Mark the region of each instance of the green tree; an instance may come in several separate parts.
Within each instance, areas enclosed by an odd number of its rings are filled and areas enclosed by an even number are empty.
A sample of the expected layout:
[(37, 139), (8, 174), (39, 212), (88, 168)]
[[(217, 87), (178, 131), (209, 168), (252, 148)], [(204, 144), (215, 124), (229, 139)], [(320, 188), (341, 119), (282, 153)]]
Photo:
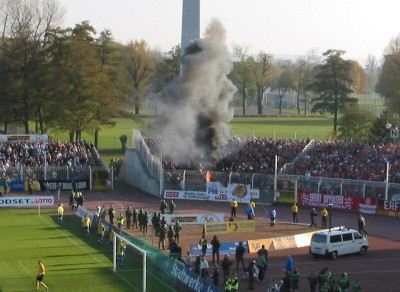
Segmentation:
[[(118, 109), (118, 99), (115, 93), (111, 79), (102, 65), (102, 60), (99, 48), (94, 39), (95, 30), (89, 23), (85, 21), (71, 29), (59, 31), (52, 35), (53, 39), (52, 45), (48, 51), (50, 70), (55, 73), (52, 82), (53, 86), (50, 92), (53, 110), (52, 117), (52, 125), (59, 130), (68, 131), (71, 140), (79, 140), (83, 131), (93, 131), (103, 124), (111, 124), (110, 120)], [(58, 104), (63, 104), (62, 108)]]
[(362, 142), (367, 140), (370, 136), (370, 130), (376, 118), (370, 111), (365, 110), (361, 109), (357, 103), (350, 103), (345, 105), (342, 114), (340, 121), (339, 132), (338, 138), (342, 140), (353, 141), (357, 141)]
[(316, 95), (312, 100), (313, 104), (312, 112), (317, 112), (321, 113), (325, 112), (333, 114), (333, 136), (337, 136), (338, 115), (344, 108), (345, 104), (353, 102), (357, 102), (357, 100), (348, 96), (352, 91), (351, 88), (352, 81), (350, 77), (351, 65), (349, 61), (343, 59), (342, 56), (345, 52), (340, 50), (329, 50), (322, 54), (325, 58), (323, 64), (318, 67), (318, 72), (315, 78), (315, 81), (313, 85), (313, 89)]
[(258, 115), (263, 115), (263, 106), (262, 102), (264, 97), (265, 92), (272, 82), (271, 77), (271, 70), (273, 58), (273, 55), (261, 51), (259, 52), (253, 65), (253, 73), (257, 95), (257, 109)]
[(386, 144), (391, 142), (391, 140), (389, 130), (389, 125), (392, 126), (400, 125), (399, 120), (399, 118), (391, 111), (387, 109), (382, 112), (378, 118), (376, 118), (371, 127), (370, 131), (369, 140), (370, 140), (375, 143), (382, 143)]
[(134, 97), (134, 114), (139, 116), (141, 107), (142, 101), (143, 96), (150, 84), (150, 80), (155, 73), (155, 59), (154, 52), (150, 48), (148, 44), (143, 40), (139, 41), (131, 42), (125, 47), (124, 54), (124, 63), (131, 79), (131, 81)]
[(56, 1), (52, 0), (40, 0), (36, 1), (2, 1), (0, 12), (0, 19), (2, 19), (2, 49), (3, 61), (11, 62), (7, 67), (11, 70), (2, 72), (3, 81), (7, 80), (7, 89), (13, 89), (8, 92), (12, 98), (12, 102), (7, 104), (7, 109), (13, 111), (14, 116), (5, 115), (6, 119), (23, 125), (26, 133), (29, 133), (29, 127), (30, 121), (40, 118), (45, 104), (45, 93), (43, 79), (45, 59), (44, 61), (43, 49), (47, 43), (47, 35), (50, 30), (57, 25), (63, 14)]
[(376, 91), (386, 98), (388, 104), (392, 111), (398, 114), (400, 113), (400, 86), (399, 88), (400, 80), (400, 52), (384, 55), (384, 58), (381, 73), (379, 74), (378, 81), (376, 88)]
[(242, 95), (242, 114), (245, 115), (246, 113), (246, 102), (248, 95), (255, 94), (255, 83), (252, 77), (252, 72), (254, 72), (254, 66), (255, 62), (253, 58), (247, 54), (247, 50), (244, 48), (236, 45), (233, 49), (233, 57), (234, 59), (233, 68), (229, 76), (233, 83), (238, 88), (238, 92)]
[(281, 115), (282, 109), (282, 102), (284, 97), (289, 90), (294, 89), (295, 85), (294, 73), (294, 69), (292, 66), (291, 61), (285, 60), (280, 60), (279, 63), (280, 63), (279, 72), (277, 78), (273, 84), (271, 89), (275, 90), (278, 94), (279, 100), (279, 115)]

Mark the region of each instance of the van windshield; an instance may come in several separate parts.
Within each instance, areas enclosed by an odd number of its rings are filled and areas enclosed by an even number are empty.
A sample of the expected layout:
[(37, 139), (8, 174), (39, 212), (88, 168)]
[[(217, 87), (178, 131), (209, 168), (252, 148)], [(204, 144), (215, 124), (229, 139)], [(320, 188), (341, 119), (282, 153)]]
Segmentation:
[(322, 234), (313, 234), (312, 239), (313, 242), (322, 243), (326, 243), (327, 241), (327, 236)]

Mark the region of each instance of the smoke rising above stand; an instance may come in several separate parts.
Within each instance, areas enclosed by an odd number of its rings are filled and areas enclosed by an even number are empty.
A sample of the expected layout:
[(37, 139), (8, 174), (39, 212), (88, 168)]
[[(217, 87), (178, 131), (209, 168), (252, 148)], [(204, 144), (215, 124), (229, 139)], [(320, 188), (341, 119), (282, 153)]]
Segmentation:
[(226, 142), (229, 135), (229, 127), (227, 123), (233, 118), (233, 111), (229, 110), (228, 105), (237, 89), (227, 77), (232, 69), (232, 64), (226, 42), (226, 30), (218, 20), (213, 20), (206, 30), (204, 37), (194, 41), (186, 48), (181, 59), (181, 74), (169, 84), (166, 90), (166, 102), (164, 106), (166, 111), (166, 123), (163, 135), (162, 154), (171, 160), (192, 165), (205, 162), (214, 162), (217, 158), (218, 151)]

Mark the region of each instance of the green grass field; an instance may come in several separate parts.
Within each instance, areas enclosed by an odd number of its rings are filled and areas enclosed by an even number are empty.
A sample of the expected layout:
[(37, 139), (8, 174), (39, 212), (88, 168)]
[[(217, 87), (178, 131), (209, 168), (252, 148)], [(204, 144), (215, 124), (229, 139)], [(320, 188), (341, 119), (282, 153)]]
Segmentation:
[[(141, 291), (141, 278), (142, 274), (134, 259), (127, 257), (123, 267), (115, 274), (112, 270), (112, 257), (111, 248), (107, 239), (101, 247), (97, 242), (96, 235), (92, 234), (88, 237), (83, 236), (79, 221), (70, 216), (65, 216), (63, 225), (58, 225), (55, 209), (42, 209), (40, 216), (37, 209), (0, 209), (0, 219), (2, 227), (2, 235), (0, 239), (0, 291), (4, 292), (25, 291), (31, 291), (36, 290), (35, 283), (38, 270), (37, 260), (41, 259), (46, 267), (46, 275), (44, 281), (49, 287), (49, 291)], [(40, 290), (44, 291), (43, 286)]]

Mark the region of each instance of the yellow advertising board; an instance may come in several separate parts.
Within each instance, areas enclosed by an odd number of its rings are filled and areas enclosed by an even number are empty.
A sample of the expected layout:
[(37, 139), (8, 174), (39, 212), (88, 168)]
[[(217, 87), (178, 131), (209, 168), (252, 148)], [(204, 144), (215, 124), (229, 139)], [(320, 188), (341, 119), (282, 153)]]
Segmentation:
[(278, 250), (292, 248), (296, 248), (297, 246), (296, 241), (294, 236), (284, 236), (282, 237), (277, 237), (273, 238), (273, 246), (274, 250)]
[(262, 239), (252, 240), (248, 240), (248, 245), (249, 251), (250, 253), (254, 253), (261, 249), (263, 244), (267, 250), (271, 250), (273, 241), (272, 238), (267, 238), (269, 239)]
[(204, 229), (206, 234), (215, 233), (221, 233), (242, 232), (254, 232), (255, 230), (255, 221), (253, 220), (244, 220), (240, 221), (236, 221), (216, 222), (211, 222), (204, 224)]

